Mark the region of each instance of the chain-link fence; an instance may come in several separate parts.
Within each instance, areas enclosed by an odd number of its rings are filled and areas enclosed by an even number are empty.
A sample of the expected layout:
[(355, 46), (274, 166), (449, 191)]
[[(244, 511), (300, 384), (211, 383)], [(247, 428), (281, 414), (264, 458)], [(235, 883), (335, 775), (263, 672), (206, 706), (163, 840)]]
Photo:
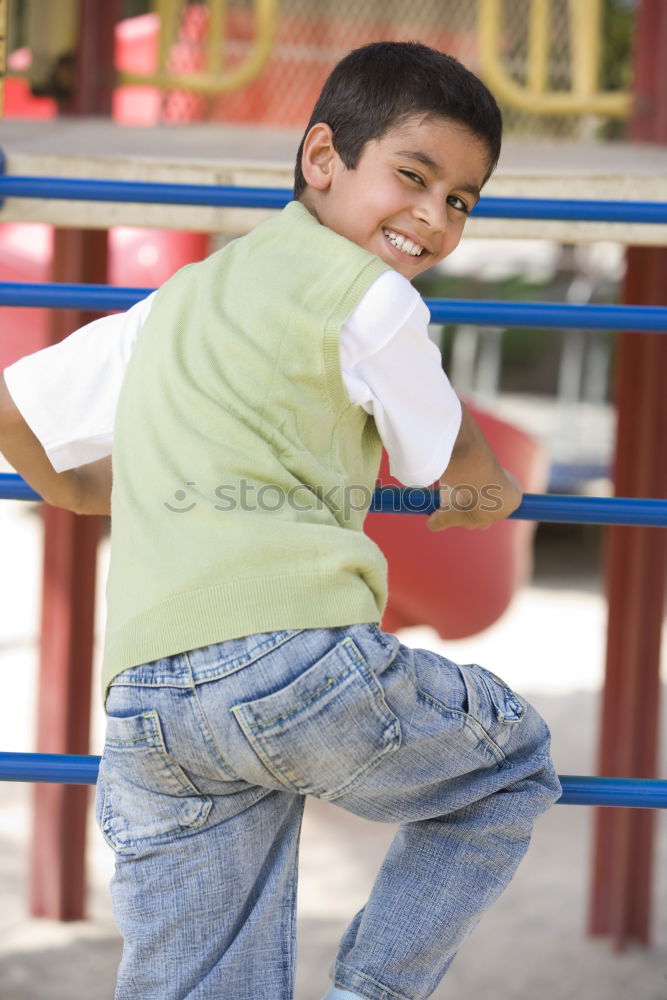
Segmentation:
[[(478, 75), (485, 75), (479, 57), (479, 0), (279, 0), (276, 38), (267, 62), (255, 80), (241, 89), (218, 96), (175, 90), (164, 91), (161, 113), (164, 121), (211, 120), (298, 128), (304, 125), (324, 81), (334, 64), (352, 48), (377, 40), (418, 40), (455, 56)], [(633, 4), (627, 0), (605, 0), (603, 11), (600, 86), (629, 86)], [(505, 102), (503, 108), (508, 133), (530, 137), (573, 138), (619, 134), (623, 128), (597, 117), (576, 115), (545, 115), (518, 110)], [(176, 19), (169, 67), (179, 73), (197, 72), (204, 64), (211, 15), (207, 3), (181, 2), (180, 16)], [(527, 78), (531, 0), (506, 0), (501, 6), (500, 56), (505, 71), (520, 85)], [(548, 22), (548, 51), (546, 55), (546, 83), (549, 90), (567, 91), (573, 83), (570, 19), (573, 15), (571, 0), (550, 0)], [(225, 22), (223, 63), (226, 71), (242, 64), (250, 52), (256, 27), (252, 0), (229, 0)]]
[[(275, 0), (275, 31), (261, 31), (273, 0), (123, 0), (116, 39), (117, 65), (122, 80), (133, 88), (125, 100), (121, 120), (132, 121), (132, 105), (151, 106), (150, 118), (167, 122), (216, 121), (302, 129), (325, 79), (334, 64), (351, 49), (375, 40), (418, 40), (455, 56), (489, 83), (503, 109), (508, 134), (534, 138), (614, 138), (623, 136), (624, 119), (580, 110), (578, 114), (547, 113), (533, 100), (530, 111), (522, 110), (505, 91), (533, 85), (535, 78), (548, 96), (571, 94), (582, 80), (582, 53), (589, 58), (583, 73), (598, 78), (595, 90), (621, 92), (631, 89), (631, 43), (636, 0)], [(74, 58), (78, 5), (75, 1), (9, 0), (9, 74), (27, 75), (33, 95), (59, 96), (54, 86), (59, 58)], [(219, 78), (247, 66), (249, 58), (256, 68), (241, 85), (229, 90), (219, 84)], [(599, 9), (599, 25), (584, 38), (581, 21)], [(270, 36), (267, 59), (257, 59), (257, 39)], [(174, 79), (209, 73), (209, 87)], [(488, 26), (491, 21), (498, 26), (491, 43), (492, 73), (489, 63)], [(134, 123), (146, 123), (146, 115), (142, 112)], [(509, 86), (501, 86), (498, 71)]]

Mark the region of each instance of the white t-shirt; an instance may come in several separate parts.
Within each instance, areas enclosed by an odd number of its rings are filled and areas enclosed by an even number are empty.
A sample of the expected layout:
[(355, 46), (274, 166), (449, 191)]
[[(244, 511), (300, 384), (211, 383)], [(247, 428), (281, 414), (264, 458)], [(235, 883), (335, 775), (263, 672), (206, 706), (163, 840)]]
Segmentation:
[[(414, 287), (397, 272), (389, 269), (374, 281), (340, 332), (340, 355), (343, 380), (352, 403), (372, 414), (389, 457), (391, 474), (406, 486), (426, 487), (440, 477), (448, 464), (461, 422), (461, 405), (442, 368), (440, 353), (428, 336), (429, 311)], [(77, 330), (62, 342), (20, 359), (3, 373), (15, 404), (45, 450), (55, 470), (61, 472), (111, 455), (116, 406), (127, 363), (153, 300), (155, 292), (123, 313), (101, 318)]]

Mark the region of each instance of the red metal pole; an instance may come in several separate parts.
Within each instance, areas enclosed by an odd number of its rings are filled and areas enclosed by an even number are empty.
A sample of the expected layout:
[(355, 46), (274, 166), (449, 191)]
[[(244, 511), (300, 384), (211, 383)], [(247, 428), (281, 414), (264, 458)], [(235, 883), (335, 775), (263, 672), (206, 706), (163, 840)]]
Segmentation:
[[(608, 622), (606, 670), (599, 755), (599, 774), (626, 777), (655, 777), (657, 764), (660, 685), (660, 646), (664, 611), (667, 538), (664, 529), (626, 528), (608, 528), (607, 543)], [(667, 335), (626, 334), (620, 335), (616, 363), (616, 397), (618, 417), (615, 462), (615, 495), (663, 498), (667, 496), (667, 464), (662, 460), (667, 434)], [(600, 810), (596, 812), (593, 873), (589, 923), (590, 934), (611, 936), (617, 951), (633, 940), (646, 946), (650, 943), (651, 893), (655, 815), (650, 810)], [(629, 131), (630, 140), (667, 144), (667, 5), (661, 0), (643, 0), (638, 10), (635, 47), (635, 103)], [(629, 248), (623, 300), (633, 304), (667, 305), (667, 250), (659, 248)]]
[[(96, 556), (101, 519), (78, 517), (65, 511), (44, 507), (45, 542), (44, 547), (37, 751), (81, 754), (89, 752), (89, 738), (94, 617)], [(85, 786), (36, 785), (34, 795), (30, 901), (31, 914), (63, 920), (81, 919), (85, 913), (85, 830), (88, 797)], [(113, 75), (113, 41), (118, 2), (82, 0), (80, 30), (73, 93), (59, 111), (72, 114), (109, 113)], [(107, 276), (107, 232), (87, 230), (59, 230), (54, 234), (53, 277), (55, 281), (105, 283)], [(95, 317), (89, 314), (69, 310), (52, 313), (51, 338), (53, 343)]]
[[(95, 571), (99, 518), (79, 518), (56, 508), (44, 508), (45, 543), (44, 547), (40, 686), (38, 710), (38, 752), (88, 754), (91, 690), (91, 662), (95, 600)], [(88, 790), (85, 786), (36, 785), (34, 791), (33, 831), (31, 865), (30, 908), (32, 915), (64, 920), (81, 919), (85, 914), (85, 836)]]

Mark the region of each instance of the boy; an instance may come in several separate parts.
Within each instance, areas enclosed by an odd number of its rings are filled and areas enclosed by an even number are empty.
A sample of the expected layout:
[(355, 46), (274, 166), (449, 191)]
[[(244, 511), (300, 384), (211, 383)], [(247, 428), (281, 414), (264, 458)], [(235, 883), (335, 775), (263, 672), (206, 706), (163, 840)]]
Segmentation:
[[(408, 649), (378, 627), (386, 594), (385, 560), (365, 534), (357, 497), (371, 495), (384, 443), (394, 472), (405, 485), (425, 486), (440, 478), (444, 502), (428, 527), (485, 527), (517, 508), (520, 492), (450, 388), (426, 332), (428, 314), (408, 281), (452, 252), (500, 150), (500, 115), (488, 90), (456, 61), (417, 44), (381, 43), (352, 52), (333, 70), (314, 111), (296, 159), (295, 200), (281, 214), (202, 263), (183, 269), (116, 326), (122, 370), (137, 328), (141, 329), (123, 380), (114, 431), (111, 560), (103, 679), (108, 725), (97, 795), (97, 821), (117, 856), (112, 891), (116, 919), (125, 942), (116, 995), (119, 1000), (286, 1000), (292, 996), (297, 847), (304, 796), (311, 793), (371, 820), (401, 823), (365, 908), (355, 917), (342, 940), (327, 1000), (425, 1000), (437, 986), (465, 935), (508, 883), (528, 843), (532, 823), (559, 795), (543, 720), (498, 678), (476, 665), (459, 666), (428, 651)], [(70, 446), (41, 423), (17, 367), (6, 380), (36, 439), (5, 394), (3, 445), (7, 456), (38, 490), (82, 512), (105, 509), (109, 426)], [(453, 510), (445, 503), (449, 487), (495, 485), (499, 500), (494, 509)], [(93, 340), (88, 331), (55, 350), (85, 352)], [(49, 470), (42, 443), (65, 472)], [(73, 472), (75, 454), (95, 461)], [(97, 410), (116, 410), (114, 392)]]

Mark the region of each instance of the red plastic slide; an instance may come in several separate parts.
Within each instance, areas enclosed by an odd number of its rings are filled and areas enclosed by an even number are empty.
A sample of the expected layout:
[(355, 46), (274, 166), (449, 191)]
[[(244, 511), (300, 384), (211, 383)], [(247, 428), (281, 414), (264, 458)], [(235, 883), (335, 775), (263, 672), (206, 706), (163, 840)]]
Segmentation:
[[(458, 639), (480, 632), (494, 623), (507, 607), (515, 590), (528, 580), (532, 565), (532, 540), (535, 526), (533, 522), (514, 520), (500, 522), (483, 531), (469, 531), (463, 528), (453, 528), (432, 534), (425, 526), (425, 515), (375, 513), (367, 516), (365, 527), (368, 535), (379, 544), (389, 563), (389, 599), (383, 622), (385, 630), (392, 632), (402, 627), (427, 624), (435, 628), (442, 638)], [(545, 451), (531, 436), (509, 424), (470, 406), (471, 411), (478, 421), (502, 464), (516, 476), (526, 492), (543, 492), (546, 483), (548, 465)], [(380, 476), (383, 485), (397, 482), (389, 474), (385, 455)]]

